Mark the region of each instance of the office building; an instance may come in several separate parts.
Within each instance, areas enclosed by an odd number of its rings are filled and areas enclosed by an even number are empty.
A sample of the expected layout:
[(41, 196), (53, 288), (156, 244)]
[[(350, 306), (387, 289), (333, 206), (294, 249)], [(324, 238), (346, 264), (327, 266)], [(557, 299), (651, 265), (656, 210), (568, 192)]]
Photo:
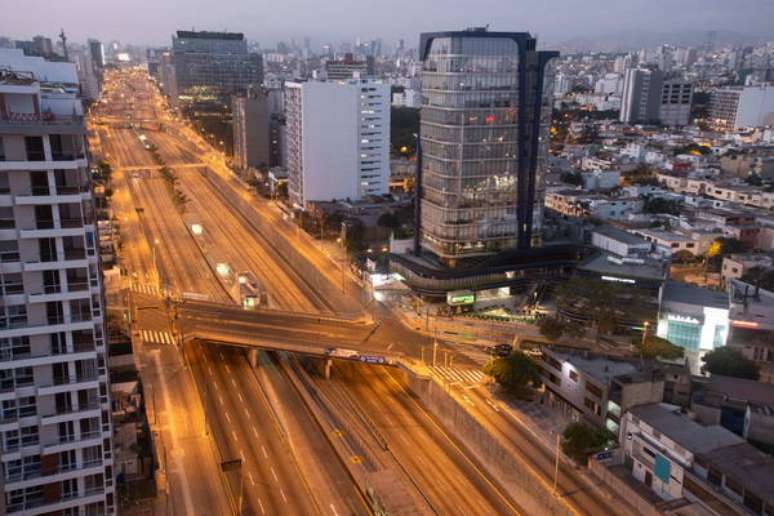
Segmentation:
[(693, 94), (693, 83), (682, 80), (665, 80), (662, 84), (658, 118), (659, 122), (663, 125), (671, 127), (681, 127), (689, 124)]
[(88, 42), (89, 53), (94, 67), (98, 69), (103, 69), (106, 63), (104, 49), (102, 42), (96, 39), (89, 39)]
[(328, 80), (335, 81), (346, 80), (356, 78), (360, 78), (373, 77), (375, 72), (374, 67), (374, 58), (369, 56), (365, 61), (359, 61), (355, 60), (353, 54), (347, 53), (342, 60), (328, 60), (325, 65), (326, 76)]
[(304, 209), (309, 201), (356, 200), (368, 195), (383, 195), (389, 192), (390, 99), (390, 86), (377, 81), (352, 79), (344, 82), (288, 82), (285, 88), (285, 163), (289, 177), (288, 187), (291, 200), (297, 208)]
[(688, 284), (668, 280), (661, 289), (660, 296), (657, 335), (668, 340), (673, 344), (682, 347), (690, 368), (694, 374), (699, 374), (702, 363), (701, 359), (703, 355), (719, 347), (725, 346), (729, 328), (729, 302), (727, 294), (698, 287)]
[(459, 259), (496, 253), (513, 248), (527, 249), (541, 241), (544, 183), (553, 86), (549, 62), (558, 52), (536, 51), (536, 40), (529, 33), (491, 32), (484, 28), (473, 28), (468, 30), (422, 34), (420, 40), (420, 58), (422, 62), (422, 97), (419, 156), (421, 167), (418, 176), (418, 230), (416, 234), (415, 253), (422, 247), (450, 266), (456, 266)]
[(232, 97), (232, 118), (234, 145), (233, 160), (235, 168), (241, 171), (246, 171), (252, 169), (266, 169), (280, 165), (280, 132), (283, 114), (282, 97), (282, 90), (259, 88), (250, 88), (246, 95), (239, 95)]
[(774, 125), (774, 85), (763, 84), (758, 86), (728, 87), (717, 90), (711, 93), (710, 100), (709, 116), (710, 120), (718, 129), (725, 130), (759, 127)]
[(171, 105), (176, 107), (177, 103), (178, 91), (175, 71), (175, 67), (172, 54), (169, 52), (163, 52), (159, 57), (159, 85), (163, 92), (169, 99)]
[(619, 119), (622, 123), (634, 124), (641, 123), (652, 123), (658, 121), (662, 90), (663, 75), (658, 69), (634, 68), (625, 71), (621, 107)]
[(84, 137), (86, 133), (75, 65), (68, 62), (50, 62), (38, 57), (25, 57), (20, 50), (0, 50), (0, 151), (0, 281), (2, 292), (0, 311), (0, 434), (5, 514), (62, 514), (99, 515), (116, 513), (106, 348), (105, 311), (101, 282), (94, 211)]
[(244, 92), (250, 85), (261, 85), (263, 76), (262, 55), (248, 52), (247, 43), (242, 33), (178, 31), (173, 40), (172, 50), (178, 94), (182, 96), (195, 96), (201, 91), (224, 96), (239, 92)]

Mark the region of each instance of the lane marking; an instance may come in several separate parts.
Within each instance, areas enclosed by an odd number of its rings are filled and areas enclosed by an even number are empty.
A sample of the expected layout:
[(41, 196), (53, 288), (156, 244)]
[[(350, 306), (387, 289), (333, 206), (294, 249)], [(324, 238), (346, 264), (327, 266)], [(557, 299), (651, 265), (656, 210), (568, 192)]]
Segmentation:
[(287, 498), (285, 494), (283, 489), (281, 488), (280, 487), (280, 492), (284, 502), (287, 503)]
[(248, 410), (245, 406), (244, 411), (245, 414), (248, 418), (250, 415)]
[(272, 465), (270, 468), (273, 476), (276, 482), (277, 481), (278, 483), (278, 477)]
[(242, 459), (243, 463), (246, 462), (246, 461), (243, 450), (240, 450), (240, 458)]
[(265, 514), (264, 506), (263, 505), (260, 498), (258, 498), (259, 507), (260, 507), (262, 515), (263, 514)]
[(242, 403), (243, 401), (244, 403), (244, 400), (241, 394), (242, 393), (238, 393), (238, 397)]
[(334, 515), (335, 516), (339, 516), (339, 514), (336, 509), (332, 502), (331, 504), (330, 502), (329, 506), (331, 509)]
[(230, 423), (231, 423), (231, 419), (229, 414), (227, 410), (225, 413), (225, 416), (229, 422)]
[(237, 386), (234, 378), (232, 376), (231, 381), (232, 385), (235, 387)]
[(255, 485), (256, 483), (253, 477), (251, 472), (248, 472), (248, 476), (252, 485)]
[(261, 447), (264, 458), (268, 459), (268, 455), (266, 451), (264, 446), (262, 445)]
[(232, 430), (232, 435), (235, 441), (238, 441), (238, 438), (236, 433), (235, 430)]
[(259, 437), (259, 435), (255, 426), (252, 426), (252, 430), (255, 436), (258, 437)]

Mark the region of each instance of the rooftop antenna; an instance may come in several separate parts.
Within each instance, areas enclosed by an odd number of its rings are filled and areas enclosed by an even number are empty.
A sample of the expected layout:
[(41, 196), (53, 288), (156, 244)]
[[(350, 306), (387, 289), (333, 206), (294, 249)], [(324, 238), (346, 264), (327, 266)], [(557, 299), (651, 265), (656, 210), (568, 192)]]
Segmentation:
[(66, 44), (67, 38), (63, 29), (63, 28), (60, 29), (59, 38), (61, 39), (64, 55), (65, 60), (69, 60), (68, 51)]

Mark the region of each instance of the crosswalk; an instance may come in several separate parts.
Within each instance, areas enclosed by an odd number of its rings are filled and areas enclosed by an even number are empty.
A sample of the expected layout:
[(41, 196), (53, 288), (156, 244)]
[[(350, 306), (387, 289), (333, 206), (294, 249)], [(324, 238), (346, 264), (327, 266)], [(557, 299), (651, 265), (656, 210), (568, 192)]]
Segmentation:
[(164, 331), (146, 330), (144, 329), (140, 331), (140, 335), (144, 343), (155, 344), (163, 344), (170, 345), (174, 344), (174, 340), (170, 332)]
[(430, 369), (433, 375), (442, 382), (452, 384), (458, 384), (466, 386), (478, 385), (484, 381), (485, 375), (482, 371), (470, 368), (459, 368), (438, 366), (432, 367), (431, 365)]
[(170, 292), (155, 285), (146, 284), (140, 283), (133, 283), (131, 286), (131, 291), (133, 292), (161, 297), (168, 297), (170, 294)]

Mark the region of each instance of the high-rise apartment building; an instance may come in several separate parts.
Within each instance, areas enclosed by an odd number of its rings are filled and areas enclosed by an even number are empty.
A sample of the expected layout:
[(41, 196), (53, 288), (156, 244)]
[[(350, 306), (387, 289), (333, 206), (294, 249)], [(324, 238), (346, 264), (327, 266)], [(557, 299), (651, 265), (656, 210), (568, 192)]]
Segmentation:
[(93, 203), (85, 147), (85, 129), (75, 64), (23, 56), (20, 50), (0, 50), (0, 265), (0, 451), (4, 514), (102, 515), (115, 513), (114, 476), (112, 460), (110, 405), (104, 322), (104, 308)]
[(285, 165), (288, 171), (290, 197), (295, 206), (303, 209), (309, 201), (356, 200), (368, 195), (383, 195), (389, 192), (390, 98), (390, 86), (376, 80), (353, 80), (336, 82), (288, 82), (285, 86)]
[(331, 60), (327, 61), (325, 66), (326, 76), (328, 80), (348, 80), (354, 78), (361, 78), (372, 77), (374, 74), (374, 60), (371, 55), (364, 61), (356, 61), (352, 53), (346, 53), (343, 59), (337, 60)]
[(656, 122), (659, 116), (659, 112), (663, 75), (659, 70), (646, 68), (632, 68), (625, 72), (619, 120), (623, 123), (633, 124), (638, 123)]
[(214, 32), (177, 31), (172, 48), (178, 95), (194, 95), (197, 88), (208, 89), (216, 93), (225, 95), (245, 91), (250, 85), (260, 85), (263, 77), (262, 55), (248, 52), (247, 43), (242, 33)]
[(102, 42), (96, 39), (88, 39), (88, 45), (89, 51), (93, 65), (96, 69), (104, 69), (106, 62), (104, 48)]
[(283, 114), (282, 89), (251, 88), (245, 95), (239, 95), (232, 97), (232, 120), (234, 147), (233, 156), (234, 167), (242, 171), (250, 169), (264, 169), (280, 165), (281, 160), (280, 151), (280, 127)]
[(482, 28), (460, 31), (422, 34), (419, 47), (422, 64), (422, 92), (418, 210), (419, 229), (415, 245), (417, 253), (420, 245), (451, 265), (460, 258), (489, 254), (515, 247), (526, 249), (540, 241), (544, 191), (544, 181), (551, 111), (552, 73), (548, 62), (559, 53), (536, 50), (536, 40), (528, 33), (490, 32)]
[(661, 87), (658, 120), (663, 125), (673, 127), (687, 126), (690, 122), (690, 117), (693, 95), (693, 84), (688, 81), (676, 79), (664, 80)]
[(716, 127), (727, 130), (743, 128), (760, 127), (774, 124), (774, 85), (760, 85), (758, 86), (734, 87), (722, 88), (711, 93), (710, 104), (709, 114), (710, 120)]

